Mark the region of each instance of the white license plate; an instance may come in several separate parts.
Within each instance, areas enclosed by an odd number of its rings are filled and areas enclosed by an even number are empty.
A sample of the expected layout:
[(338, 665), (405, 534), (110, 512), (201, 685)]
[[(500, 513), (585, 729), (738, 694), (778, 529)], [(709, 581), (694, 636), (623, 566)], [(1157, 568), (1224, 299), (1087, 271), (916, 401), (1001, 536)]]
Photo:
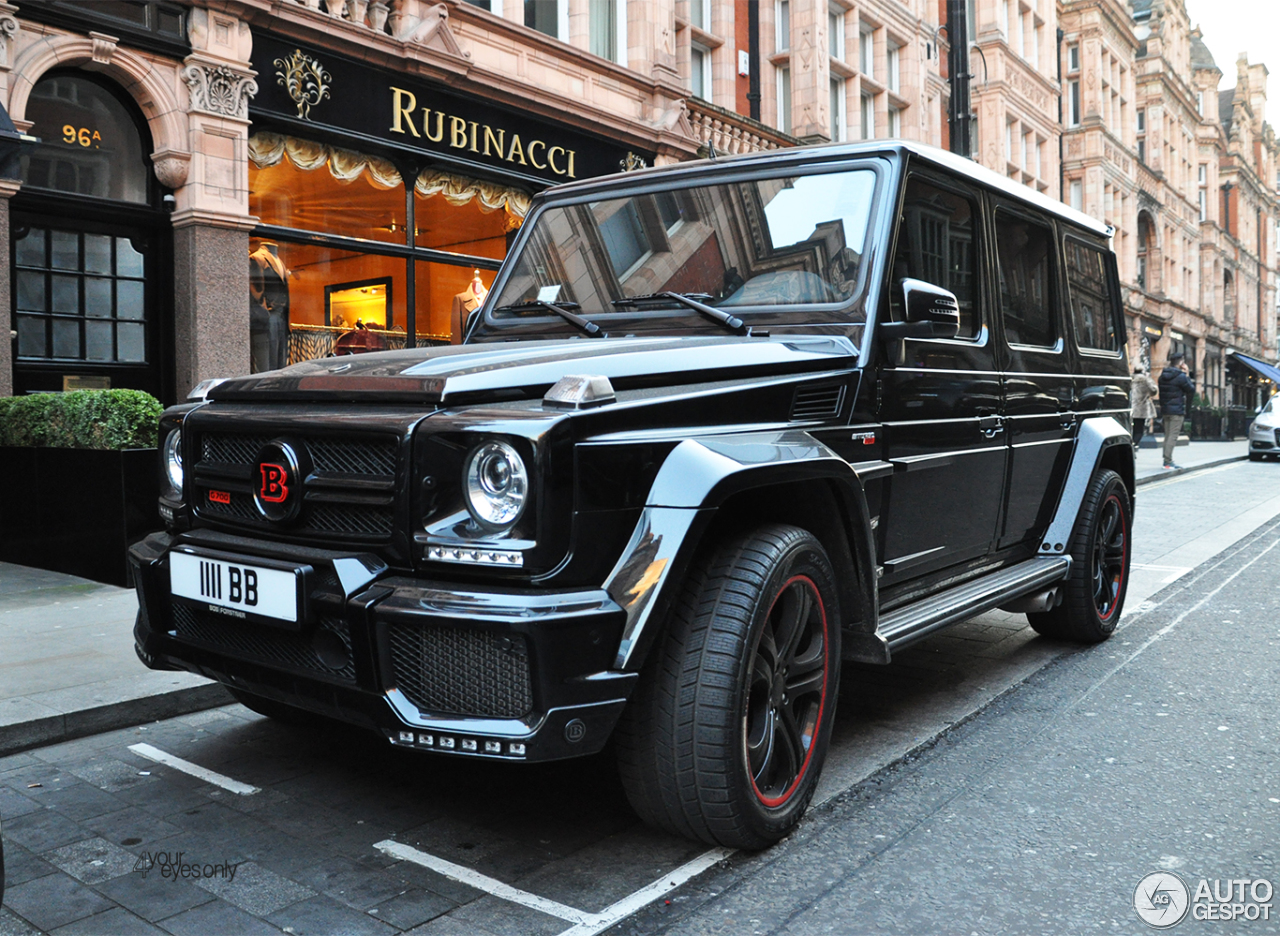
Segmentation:
[(171, 593), (175, 596), (240, 613), (236, 617), (252, 614), (293, 622), (298, 621), (298, 586), (296, 573), (173, 551), (170, 555)]

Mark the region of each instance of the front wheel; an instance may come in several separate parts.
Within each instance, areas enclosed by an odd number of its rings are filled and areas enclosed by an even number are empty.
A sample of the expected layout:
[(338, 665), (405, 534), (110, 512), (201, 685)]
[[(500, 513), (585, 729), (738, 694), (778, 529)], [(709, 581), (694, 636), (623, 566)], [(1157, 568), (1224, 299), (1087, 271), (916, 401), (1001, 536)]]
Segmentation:
[(645, 822), (674, 833), (733, 848), (760, 849), (780, 840), (797, 825), (812, 797), (828, 747), (838, 687), (840, 651), (839, 610), (833, 570), (822, 544), (808, 532), (791, 526), (773, 525), (724, 540), (687, 580), (660, 643), (654, 648), (617, 732), (619, 770), (630, 802)]
[(1027, 614), (1029, 622), (1038, 633), (1046, 636), (1089, 643), (1102, 642), (1113, 633), (1118, 623), (1127, 589), (1131, 557), (1131, 502), (1128, 490), (1117, 472), (1103, 469), (1094, 476), (1082, 504), (1072, 536), (1070, 554), (1072, 561), (1070, 576), (1064, 584), (1063, 603), (1051, 611)]

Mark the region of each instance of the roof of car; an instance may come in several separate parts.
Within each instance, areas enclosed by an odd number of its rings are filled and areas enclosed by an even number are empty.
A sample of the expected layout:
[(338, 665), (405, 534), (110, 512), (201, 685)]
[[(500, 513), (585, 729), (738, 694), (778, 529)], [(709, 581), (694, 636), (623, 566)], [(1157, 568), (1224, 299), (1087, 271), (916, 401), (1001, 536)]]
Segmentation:
[(598, 189), (613, 189), (622, 184), (649, 184), (659, 177), (677, 179), (746, 169), (780, 163), (800, 162), (817, 158), (825, 161), (838, 158), (879, 155), (897, 155), (925, 161), (961, 175), (1101, 236), (1111, 237), (1115, 230), (1111, 226), (982, 166), (974, 161), (930, 145), (901, 140), (877, 140), (852, 143), (820, 144), (705, 159), (637, 170), (627, 173), (624, 178), (612, 175), (569, 183), (549, 189), (539, 197), (552, 198), (582, 195)]

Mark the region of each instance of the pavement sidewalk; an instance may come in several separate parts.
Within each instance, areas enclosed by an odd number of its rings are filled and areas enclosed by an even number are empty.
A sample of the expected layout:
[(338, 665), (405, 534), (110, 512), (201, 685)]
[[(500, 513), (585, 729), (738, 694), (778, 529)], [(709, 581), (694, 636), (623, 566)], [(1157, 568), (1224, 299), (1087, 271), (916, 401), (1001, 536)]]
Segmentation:
[[(221, 686), (190, 673), (152, 671), (143, 666), (134, 653), (132, 630), (137, 609), (135, 592), (59, 573), (0, 562), (0, 755), (37, 746), (122, 728), (230, 703), (232, 699)], [(1139, 485), (1191, 471), (1200, 470), (1247, 457), (1247, 441), (1229, 442), (1193, 442), (1176, 449), (1181, 471), (1162, 471), (1160, 449), (1140, 449), (1136, 464)]]

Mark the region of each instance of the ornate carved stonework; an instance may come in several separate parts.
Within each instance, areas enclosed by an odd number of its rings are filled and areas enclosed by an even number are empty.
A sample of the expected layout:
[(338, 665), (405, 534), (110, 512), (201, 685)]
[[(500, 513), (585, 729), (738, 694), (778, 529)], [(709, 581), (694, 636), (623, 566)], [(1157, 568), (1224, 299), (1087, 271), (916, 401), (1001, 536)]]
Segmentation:
[(89, 32), (92, 43), (92, 60), (99, 65), (108, 65), (114, 56), (118, 43), (118, 38), (97, 32)]
[(192, 109), (221, 116), (246, 119), (249, 99), (257, 93), (258, 87), (252, 76), (225, 66), (193, 63), (188, 65), (180, 72), (189, 89)]
[(625, 157), (619, 161), (619, 167), (622, 172), (627, 172), (648, 167), (647, 161), (642, 157), (632, 151), (628, 151)]
[(275, 73), (279, 84), (284, 86), (297, 107), (299, 118), (308, 119), (310, 108), (330, 97), (329, 91), (332, 75), (315, 59), (297, 49), (289, 56), (275, 59), (273, 63), (278, 69)]
[(152, 158), (155, 175), (162, 185), (175, 190), (183, 186), (187, 179), (191, 154), (167, 149), (157, 151), (152, 154)]

